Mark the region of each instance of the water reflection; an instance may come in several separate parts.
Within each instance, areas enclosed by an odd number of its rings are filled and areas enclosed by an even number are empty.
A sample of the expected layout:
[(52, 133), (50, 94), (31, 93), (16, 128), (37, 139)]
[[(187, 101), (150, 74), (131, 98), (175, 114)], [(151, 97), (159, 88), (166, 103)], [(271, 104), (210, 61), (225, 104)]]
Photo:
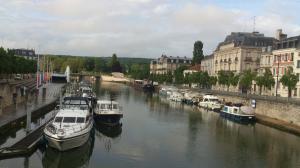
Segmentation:
[(91, 156), (93, 152), (94, 146), (95, 136), (95, 132), (96, 131), (92, 130), (90, 139), (84, 145), (74, 149), (62, 152), (50, 147), (47, 147), (45, 151), (43, 153), (42, 161), (43, 167), (48, 168), (58, 168), (73, 167), (71, 168), (80, 167), (89, 167), (89, 161)]
[(112, 126), (108, 126), (108, 125), (96, 122), (95, 121), (95, 125), (96, 131), (97, 131), (105, 136), (109, 137), (114, 139), (115, 138), (119, 137), (121, 135), (122, 131), (122, 123), (120, 123), (116, 125)]

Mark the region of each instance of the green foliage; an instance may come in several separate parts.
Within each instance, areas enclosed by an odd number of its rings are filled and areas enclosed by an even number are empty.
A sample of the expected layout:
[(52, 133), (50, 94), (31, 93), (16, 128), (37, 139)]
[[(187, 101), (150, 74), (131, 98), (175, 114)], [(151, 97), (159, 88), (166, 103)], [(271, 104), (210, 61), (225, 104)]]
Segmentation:
[(14, 56), (13, 52), (9, 51), (7, 51), (2, 47), (0, 47), (0, 74), (4, 74), (21, 73), (32, 73), (36, 72), (36, 61), (34, 60), (28, 60), (22, 57), (20, 57)]
[(183, 71), (187, 69), (187, 66), (181, 66), (175, 70), (174, 73), (175, 83), (177, 84), (181, 84), (185, 83), (184, 74), (183, 76)]
[(203, 43), (201, 41), (197, 41), (194, 43), (193, 58), (192, 63), (195, 64), (200, 64), (202, 59), (204, 58), (203, 51)]
[(209, 81), (210, 86), (213, 86), (217, 84), (218, 78), (215, 76), (210, 76)]
[(222, 70), (218, 72), (218, 81), (219, 85), (226, 85), (228, 83), (228, 79), (225, 71)]
[(132, 64), (130, 68), (129, 69), (129, 74), (132, 78), (137, 79), (147, 79), (149, 78), (150, 70), (149, 64)]
[(266, 68), (265, 70), (264, 77), (264, 81), (265, 79), (264, 85), (267, 89), (271, 90), (271, 88), (275, 85), (275, 81), (273, 77), (272, 73), (270, 69)]
[(258, 85), (260, 89), (259, 94), (261, 94), (262, 90), (263, 85), (264, 87), (265, 81), (264, 76), (257, 76), (255, 79), (257, 87)]
[(114, 53), (112, 56), (112, 58), (109, 63), (110, 68), (111, 66), (111, 71), (114, 72), (122, 72), (122, 68), (120, 62), (119, 62), (116, 54)]
[(250, 70), (245, 70), (242, 74), (240, 78), (240, 82), (239, 82), (241, 87), (243, 91), (247, 91), (251, 88), (252, 82), (256, 77), (256, 73), (255, 73)]
[(291, 93), (294, 88), (295, 90), (296, 85), (299, 80), (299, 77), (297, 75), (293, 74), (293, 70), (292, 67), (289, 67), (287, 73), (281, 77), (283, 78), (280, 79), (280, 81), (284, 86), (288, 87), (288, 97), (291, 97)]

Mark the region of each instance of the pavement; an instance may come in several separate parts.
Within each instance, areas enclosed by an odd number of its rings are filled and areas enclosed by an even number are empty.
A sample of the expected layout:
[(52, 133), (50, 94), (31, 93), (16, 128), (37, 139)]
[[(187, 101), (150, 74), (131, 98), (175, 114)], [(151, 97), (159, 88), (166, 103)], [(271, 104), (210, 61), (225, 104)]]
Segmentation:
[[(37, 97), (27, 101), (27, 102), (20, 103), (16, 105), (12, 105), (7, 107), (2, 110), (2, 113), (0, 113), (0, 128), (25, 116), (26, 116), (28, 110), (29, 111), (34, 111), (46, 105), (55, 100), (59, 97), (60, 90), (64, 85), (65, 84), (49, 83), (39, 88), (39, 93)], [(46, 88), (46, 94), (43, 98), (42, 91), (43, 88)]]

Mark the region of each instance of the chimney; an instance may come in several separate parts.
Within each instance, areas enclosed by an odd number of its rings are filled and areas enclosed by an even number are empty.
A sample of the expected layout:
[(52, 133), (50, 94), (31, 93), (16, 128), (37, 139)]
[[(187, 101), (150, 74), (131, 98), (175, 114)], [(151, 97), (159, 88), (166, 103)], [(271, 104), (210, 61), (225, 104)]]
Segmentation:
[(278, 29), (276, 32), (276, 36), (274, 37), (278, 40), (281, 40), (287, 38), (287, 34), (283, 34), (282, 31), (282, 29)]

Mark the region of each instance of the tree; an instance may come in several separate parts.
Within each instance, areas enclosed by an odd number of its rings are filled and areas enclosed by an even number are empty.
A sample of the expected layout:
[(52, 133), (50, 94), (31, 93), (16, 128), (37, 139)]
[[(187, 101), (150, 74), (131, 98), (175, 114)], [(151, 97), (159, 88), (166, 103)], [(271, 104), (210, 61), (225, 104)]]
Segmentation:
[(242, 87), (242, 92), (246, 92), (251, 89), (252, 83), (252, 82), (255, 78), (256, 77), (256, 73), (255, 73), (250, 70), (245, 70), (240, 77), (240, 82), (239, 82), (241, 89)]
[(230, 76), (229, 81), (230, 79), (230, 84), (235, 87), (238, 85), (240, 78), (240, 76), (238, 74), (234, 74)]
[(209, 85), (212, 86), (216, 85), (218, 80), (219, 79), (215, 76), (210, 76), (209, 79)]
[(222, 70), (218, 72), (218, 81), (219, 85), (224, 85), (222, 86), (228, 85), (229, 81), (228, 77), (225, 71)]
[(299, 79), (298, 75), (293, 74), (293, 70), (292, 67), (288, 67), (288, 69), (287, 73), (282, 76), (280, 80), (280, 81), (284, 86), (288, 87), (288, 97), (291, 97), (291, 93), (294, 88), (295, 90), (295, 87), (297, 83), (299, 80)]
[(184, 78), (183, 71), (187, 69), (187, 66), (181, 66), (174, 71), (175, 83), (178, 84), (183, 84), (184, 82)]
[(84, 64), (86, 71), (94, 71), (95, 67), (95, 59), (90, 57), (86, 57), (88, 58), (85, 58)]
[(255, 79), (257, 87), (258, 85), (259, 87), (259, 93), (261, 96), (263, 86), (265, 85), (265, 81), (264, 76), (257, 76)]
[(265, 86), (268, 90), (272, 90), (270, 89), (275, 85), (275, 81), (273, 77), (272, 73), (270, 69), (266, 68), (265, 70), (264, 77), (265, 82), (264, 83), (264, 88)]
[(112, 56), (112, 58), (109, 65), (110, 65), (112, 73), (113, 72), (122, 72), (122, 68), (119, 61), (118, 62), (117, 55), (114, 53)]
[(200, 41), (196, 41), (194, 44), (193, 58), (192, 63), (195, 64), (200, 64), (202, 59), (204, 58), (203, 51), (203, 43)]

